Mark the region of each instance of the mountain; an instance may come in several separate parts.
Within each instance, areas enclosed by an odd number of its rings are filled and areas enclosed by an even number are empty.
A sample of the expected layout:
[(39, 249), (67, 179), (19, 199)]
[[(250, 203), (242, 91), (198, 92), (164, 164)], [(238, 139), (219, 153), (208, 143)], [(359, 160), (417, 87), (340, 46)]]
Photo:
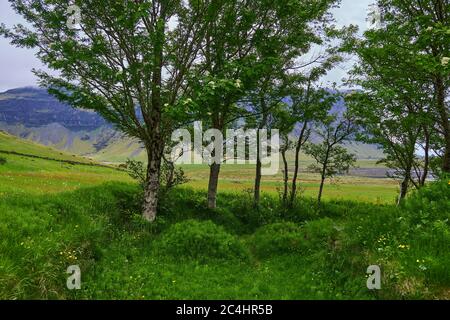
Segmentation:
[[(0, 93), (0, 129), (20, 138), (26, 139), (76, 155), (86, 156), (102, 162), (122, 162), (129, 158), (146, 159), (145, 152), (140, 143), (121, 134), (94, 112), (72, 108), (68, 105), (61, 103), (44, 89), (32, 87), (23, 87)], [(374, 146), (353, 142), (347, 145), (348, 149), (357, 155), (359, 159), (378, 159), (382, 158), (382, 152)], [(333, 112), (345, 109), (345, 102), (341, 101), (333, 107)]]
[(78, 155), (87, 156), (100, 161), (122, 161), (129, 157), (145, 158), (140, 144), (124, 136), (116, 131), (102, 118), (92, 111), (76, 109), (60, 102), (55, 98), (47, 93), (45, 89), (26, 87), (7, 91), (0, 94), (0, 129), (18, 137), (34, 141), (46, 146), (50, 146), (60, 150)]
[(46, 90), (30, 87), (27, 87), (10, 90), (0, 94), (0, 121), (9, 124), (22, 124), (28, 127), (39, 127), (56, 123), (72, 131), (89, 130), (96, 129), (107, 124), (100, 116), (93, 112), (77, 110), (59, 102), (56, 98), (48, 94)]

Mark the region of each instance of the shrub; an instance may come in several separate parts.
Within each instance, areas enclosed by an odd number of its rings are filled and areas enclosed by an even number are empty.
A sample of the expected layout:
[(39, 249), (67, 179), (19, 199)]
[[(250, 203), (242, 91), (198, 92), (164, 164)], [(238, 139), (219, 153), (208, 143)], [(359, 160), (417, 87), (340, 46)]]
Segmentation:
[(281, 222), (264, 226), (258, 229), (250, 239), (250, 245), (255, 254), (259, 257), (267, 257), (273, 255), (287, 254), (300, 252), (302, 249), (302, 244), (304, 240), (301, 227), (294, 223), (290, 222)]
[(254, 205), (253, 198), (246, 196), (240, 196), (236, 194), (223, 195), (218, 206), (225, 206), (230, 209), (239, 220), (245, 228), (245, 233), (252, 233), (257, 229), (262, 226), (274, 223), (279, 221), (281, 217), (282, 211), (278, 205), (276, 198), (271, 196), (263, 195), (260, 200), (260, 204), (256, 207)]
[(170, 256), (174, 258), (192, 258), (203, 261), (210, 259), (229, 260), (248, 260), (249, 254), (243, 245), (232, 235), (226, 232), (224, 228), (216, 225), (210, 221), (187, 220), (173, 225), (166, 230), (156, 245), (157, 250), (162, 254)]
[(448, 268), (450, 261), (450, 252), (447, 247), (450, 242), (450, 187), (449, 178), (444, 178), (439, 181), (432, 183), (413, 194), (403, 205), (403, 224), (408, 227), (409, 233), (404, 235), (404, 242), (409, 243), (411, 247), (409, 256), (408, 267), (411, 273), (415, 273), (419, 269), (429, 282), (448, 285), (450, 284), (450, 271)]
[(432, 222), (440, 220), (446, 220), (450, 218), (450, 178), (444, 178), (439, 181), (432, 183), (416, 192), (404, 203), (404, 208), (408, 213), (411, 223), (415, 225), (419, 224), (423, 225)]
[(307, 250), (325, 248), (336, 240), (338, 231), (332, 220), (328, 218), (324, 218), (316, 221), (308, 222), (301, 226), (291, 222), (284, 222), (276, 223), (264, 226), (257, 230), (250, 240), (250, 245), (257, 256), (262, 257), (267, 257), (273, 255), (291, 254), (303, 252)]
[[(171, 162), (164, 159), (161, 163), (160, 173), (161, 193), (164, 194), (175, 187), (184, 184), (188, 182), (188, 181), (182, 168), (178, 168)], [(130, 159), (128, 159), (124, 167), (130, 177), (136, 180), (142, 188), (144, 188), (147, 180), (147, 170), (143, 162), (138, 161)]]
[(6, 158), (2, 157), (0, 157), (0, 165), (5, 165), (7, 162)]
[(335, 225), (332, 219), (328, 218), (325, 218), (317, 220), (308, 222), (304, 225), (303, 230), (305, 242), (306, 247), (313, 249), (314, 248), (325, 248), (330, 244), (334, 245), (338, 237), (339, 229)]

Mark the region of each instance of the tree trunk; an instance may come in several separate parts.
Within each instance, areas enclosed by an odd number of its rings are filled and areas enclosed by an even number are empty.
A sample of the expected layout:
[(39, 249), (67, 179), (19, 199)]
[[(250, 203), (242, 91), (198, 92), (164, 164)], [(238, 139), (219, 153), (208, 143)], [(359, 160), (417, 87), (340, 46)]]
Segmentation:
[(442, 168), (445, 173), (450, 173), (450, 130), (449, 113), (445, 103), (445, 86), (442, 77), (438, 76), (436, 80), (435, 87), (437, 94), (437, 106), (440, 117), (441, 124), (444, 135), (445, 148), (444, 152)]
[(144, 192), (143, 217), (148, 221), (153, 222), (156, 218), (159, 197), (160, 185), (160, 175), (161, 161), (162, 155), (160, 151), (158, 146), (156, 146), (150, 150), (147, 150), (148, 156), (147, 179)]
[(259, 136), (259, 130), (257, 133), (257, 149), (256, 170), (255, 178), (254, 193), (254, 205), (255, 207), (259, 204), (260, 200), (260, 191), (262, 172), (261, 174), (262, 170), (261, 156), (260, 154), (261, 148)]
[(210, 171), (208, 189), (208, 208), (213, 209), (217, 208), (216, 207), (216, 199), (217, 195), (218, 183), (221, 164), (213, 163), (210, 167)]
[(330, 151), (331, 147), (328, 147), (324, 161), (321, 173), (321, 182), (319, 190), (318, 201), (318, 205), (319, 203), (320, 205), (323, 192), (324, 185), (326, 177), (327, 170)]
[(318, 199), (318, 204), (322, 203), (321, 202), (323, 191), (325, 179), (325, 176), (322, 174), (321, 178), (321, 182), (319, 190)]
[(265, 99), (262, 96), (260, 100), (261, 107), (263, 111), (263, 116), (260, 124), (258, 128), (256, 140), (257, 149), (256, 170), (255, 178), (254, 193), (254, 205), (255, 207), (259, 204), (260, 200), (260, 191), (262, 175), (261, 150), (260, 135), (260, 131), (266, 126), (268, 114), (267, 113), (267, 108)]
[(161, 163), (164, 146), (163, 137), (161, 131), (161, 106), (162, 108), (161, 92), (163, 59), (163, 55), (165, 36), (165, 6), (161, 7), (161, 16), (157, 25), (155, 32), (155, 44), (153, 60), (151, 102), (151, 113), (143, 113), (144, 119), (147, 126), (148, 139), (146, 142), (146, 149), (148, 157), (147, 179), (144, 192), (143, 217), (152, 223), (156, 218), (160, 188), (160, 183)]
[(284, 186), (282, 199), (284, 204), (286, 204), (288, 195), (288, 181), (289, 179), (288, 164), (286, 156), (286, 151), (284, 148), (281, 152), (282, 157), (284, 166), (284, 170), (283, 174), (284, 178)]
[(408, 190), (408, 188), (410, 177), (409, 175), (406, 175), (403, 180), (400, 187), (400, 192), (397, 205), (401, 205), (400, 204), (406, 197)]
[(421, 188), (422, 187), (424, 186), (427, 178), (428, 177), (430, 157), (429, 152), (430, 154), (430, 134), (427, 127), (424, 128), (425, 139), (424, 154), (425, 152), (424, 165), (422, 175), (421, 175), (419, 184)]
[(254, 205), (256, 206), (259, 204), (260, 200), (260, 194), (261, 180), (262, 176), (261, 173), (262, 169), (262, 165), (260, 159), (257, 160), (256, 169), (255, 181), (254, 192)]
[(301, 148), (305, 142), (304, 140), (304, 136), (307, 129), (308, 124), (305, 122), (299, 137), (296, 148), (295, 153), (295, 159), (294, 170), (291, 189), (289, 204), (291, 207), (293, 204), (296, 196), (297, 190), (297, 182), (299, 170), (300, 152)]

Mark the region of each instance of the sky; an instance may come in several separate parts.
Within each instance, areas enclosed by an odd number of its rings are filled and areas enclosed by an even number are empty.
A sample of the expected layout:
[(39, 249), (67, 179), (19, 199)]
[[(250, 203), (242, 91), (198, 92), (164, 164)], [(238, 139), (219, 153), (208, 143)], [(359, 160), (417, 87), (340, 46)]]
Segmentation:
[[(0, 37), (0, 92), (19, 87), (32, 86), (37, 85), (37, 80), (31, 70), (34, 68), (39, 69), (45, 69), (35, 56), (35, 51), (28, 49), (16, 48), (10, 45), (8, 41)], [(360, 26), (360, 31), (364, 31), (367, 27), (366, 19), (368, 6), (375, 0), (342, 0), (340, 8), (332, 10), (338, 25), (344, 25), (355, 24)], [(24, 21), (10, 8), (8, 0), (0, 0), (0, 23), (5, 23), (8, 27)], [(346, 63), (340, 67), (333, 69), (322, 81), (328, 83), (335, 82), (339, 84), (341, 80), (345, 75), (350, 63)]]

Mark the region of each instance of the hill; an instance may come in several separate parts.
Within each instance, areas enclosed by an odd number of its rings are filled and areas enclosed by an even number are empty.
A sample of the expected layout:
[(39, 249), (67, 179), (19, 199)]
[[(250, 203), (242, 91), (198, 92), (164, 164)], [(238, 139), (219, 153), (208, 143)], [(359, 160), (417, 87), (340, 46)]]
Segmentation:
[[(43, 89), (27, 87), (7, 91), (0, 94), (0, 129), (5, 131), (15, 136), (30, 140), (73, 154), (90, 157), (98, 161), (109, 162), (123, 162), (128, 158), (136, 158), (144, 161), (146, 157), (142, 147), (138, 142), (124, 136), (116, 131), (95, 113), (84, 110), (78, 110), (60, 102), (49, 94)], [(348, 145), (348, 149), (357, 155), (358, 159), (375, 160), (382, 158), (382, 152), (375, 146), (353, 142)], [(345, 104), (341, 101), (334, 106), (333, 111), (337, 111), (345, 108)]]
[(89, 159), (69, 154), (25, 140), (0, 132), (0, 157), (5, 160), (4, 164), (0, 165), (0, 198), (4, 195), (20, 193), (33, 194), (41, 194), (56, 193), (75, 190), (81, 187), (98, 185), (110, 181), (131, 181), (127, 174), (119, 170), (115, 167), (101, 164)]

